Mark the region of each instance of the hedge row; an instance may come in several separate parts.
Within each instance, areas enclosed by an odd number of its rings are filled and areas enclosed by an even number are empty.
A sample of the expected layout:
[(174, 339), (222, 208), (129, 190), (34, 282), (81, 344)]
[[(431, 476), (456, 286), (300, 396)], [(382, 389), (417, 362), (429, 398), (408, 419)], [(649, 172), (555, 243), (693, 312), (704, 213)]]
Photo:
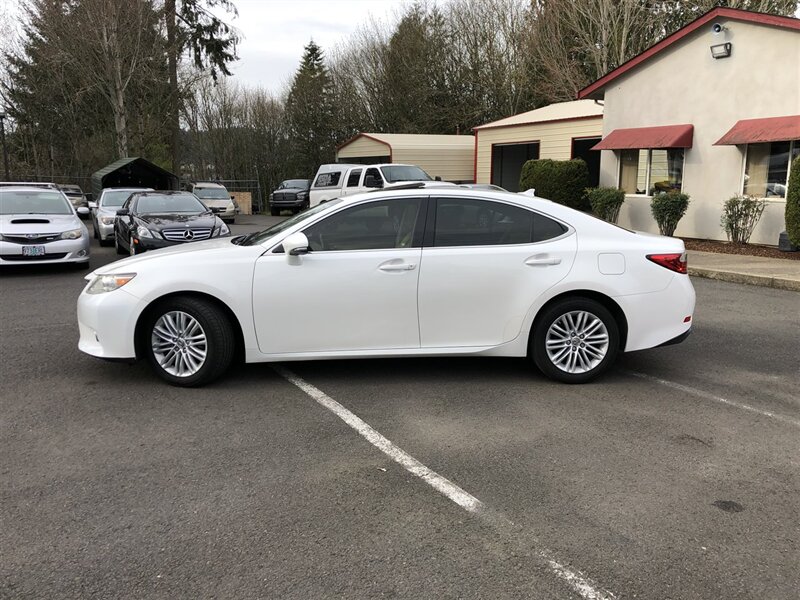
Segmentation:
[(575, 159), (567, 161), (558, 161), (549, 159), (528, 160), (523, 166), (520, 179), (520, 190), (535, 189), (536, 195), (578, 210), (587, 212), (591, 210), (591, 206), (584, 192), (589, 184), (589, 173), (586, 163), (581, 159)]

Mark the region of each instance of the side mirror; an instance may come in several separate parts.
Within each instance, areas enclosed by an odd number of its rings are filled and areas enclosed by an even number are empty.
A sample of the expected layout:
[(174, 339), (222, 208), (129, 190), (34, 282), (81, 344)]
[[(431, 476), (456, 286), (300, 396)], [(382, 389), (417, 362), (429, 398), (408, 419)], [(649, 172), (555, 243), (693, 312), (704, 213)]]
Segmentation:
[(378, 178), (372, 175), (365, 176), (364, 186), (368, 188), (383, 188), (383, 182)]
[(287, 257), (298, 256), (308, 254), (309, 250), (309, 244), (307, 236), (301, 232), (297, 232), (285, 238), (282, 244)]
[(88, 204), (89, 209), (97, 209), (97, 203), (92, 201), (91, 200)]
[(76, 210), (77, 214), (82, 216), (89, 215), (90, 213), (89, 208), (85, 207), (78, 207)]
[(121, 208), (116, 211), (116, 215), (119, 216), (127, 216), (130, 214), (128, 208)]

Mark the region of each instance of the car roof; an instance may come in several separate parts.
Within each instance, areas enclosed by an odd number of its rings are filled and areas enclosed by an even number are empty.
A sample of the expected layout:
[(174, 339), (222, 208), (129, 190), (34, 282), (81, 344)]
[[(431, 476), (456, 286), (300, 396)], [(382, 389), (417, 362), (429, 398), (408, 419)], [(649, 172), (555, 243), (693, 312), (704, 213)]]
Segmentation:
[(43, 188), (59, 190), (57, 184), (50, 182), (0, 182), (0, 187), (18, 187), (39, 188)]
[(418, 166), (405, 163), (389, 163), (367, 164), (332, 163), (321, 165), (316, 173), (322, 173), (332, 171), (344, 170), (352, 168), (379, 168), (389, 166)]
[(109, 187), (101, 189), (101, 193), (107, 191), (129, 191), (133, 192), (144, 191), (152, 191), (154, 188), (138, 187)]
[(4, 185), (0, 186), (0, 192), (17, 191), (49, 191), (59, 193), (64, 193), (60, 189), (56, 187), (31, 185), (22, 183), (23, 184)]
[(218, 183), (212, 182), (196, 182), (191, 186), (194, 188), (215, 188), (226, 189), (224, 185)]

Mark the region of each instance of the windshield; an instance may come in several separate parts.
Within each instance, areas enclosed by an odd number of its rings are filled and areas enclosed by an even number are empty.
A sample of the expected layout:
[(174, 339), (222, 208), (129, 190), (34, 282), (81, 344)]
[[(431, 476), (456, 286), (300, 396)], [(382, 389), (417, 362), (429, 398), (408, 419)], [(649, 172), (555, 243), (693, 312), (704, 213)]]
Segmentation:
[(137, 202), (135, 212), (141, 214), (161, 214), (184, 213), (200, 213), (209, 210), (192, 194), (150, 194), (140, 196)]
[(121, 207), (130, 195), (137, 190), (119, 190), (117, 191), (108, 191), (104, 192), (101, 198), (101, 206), (108, 207)]
[(297, 188), (304, 189), (309, 187), (309, 180), (303, 179), (295, 179), (293, 180), (287, 180), (281, 183), (278, 189)]
[(72, 215), (73, 213), (72, 207), (61, 193), (43, 190), (39, 191), (0, 191), (0, 215), (25, 214)]
[(248, 235), (241, 241), (241, 245), (256, 245), (285, 230), (296, 224), (301, 222), (336, 204), (340, 203), (342, 199), (335, 199), (318, 205), (315, 207), (297, 214), (263, 231)]
[(387, 183), (392, 183), (412, 181), (430, 181), (433, 179), (420, 168), (415, 166), (388, 166), (380, 168)]
[(226, 189), (222, 188), (200, 188), (194, 187), (193, 192), (198, 198), (205, 199), (224, 199), (226, 200), (230, 198), (229, 194)]

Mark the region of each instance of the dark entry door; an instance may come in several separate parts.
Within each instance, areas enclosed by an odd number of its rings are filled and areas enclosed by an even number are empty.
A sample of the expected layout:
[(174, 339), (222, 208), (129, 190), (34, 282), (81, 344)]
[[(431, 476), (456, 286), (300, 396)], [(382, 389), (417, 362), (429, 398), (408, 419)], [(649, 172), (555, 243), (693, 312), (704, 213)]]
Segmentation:
[(600, 159), (600, 151), (590, 150), (593, 146), (600, 142), (601, 137), (595, 137), (591, 138), (572, 139), (572, 158), (581, 158), (586, 162), (589, 173), (589, 183), (590, 187), (597, 187), (599, 183)]
[(530, 142), (532, 143), (492, 145), (492, 170), (491, 183), (502, 187), (513, 192), (519, 192), (519, 183), (522, 167), (526, 161), (539, 158), (539, 142)]

